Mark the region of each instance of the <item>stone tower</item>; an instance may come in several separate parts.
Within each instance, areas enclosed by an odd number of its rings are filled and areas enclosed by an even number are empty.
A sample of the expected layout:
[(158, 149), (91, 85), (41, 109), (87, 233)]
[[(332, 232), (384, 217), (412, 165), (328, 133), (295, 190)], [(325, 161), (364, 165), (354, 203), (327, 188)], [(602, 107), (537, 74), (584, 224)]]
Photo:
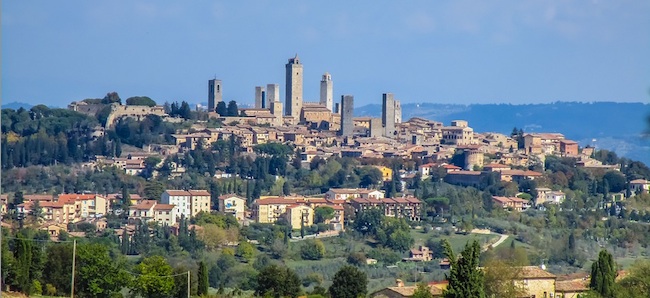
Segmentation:
[(464, 149), (464, 169), (470, 171), (474, 170), (474, 167), (482, 167), (484, 162), (484, 154), (480, 151), (476, 149)]
[(255, 108), (258, 109), (264, 108), (265, 105), (264, 100), (265, 94), (265, 90), (263, 86), (256, 86), (255, 89)]
[(217, 79), (213, 79), (208, 81), (208, 109), (210, 112), (214, 112), (218, 103), (222, 101), (222, 81)]
[(291, 116), (297, 121), (299, 120), (303, 103), (303, 65), (301, 64), (297, 54), (296, 54), (294, 58), (290, 58), (285, 66), (286, 68), (286, 89), (285, 91), (286, 115)]
[(386, 137), (393, 138), (395, 129), (395, 105), (394, 98), (392, 93), (383, 93), (382, 110), (382, 124), (384, 127), (384, 136)]
[(283, 122), (282, 103), (279, 101), (273, 101), (268, 103), (270, 103), (270, 110), (274, 118), (273, 119), (273, 126), (282, 126)]
[(402, 122), (402, 111), (401, 104), (399, 100), (395, 100), (394, 103), (395, 122), (397, 124)]
[(274, 102), (279, 102), (280, 100), (280, 89), (278, 84), (267, 84), (266, 89), (266, 103), (265, 107), (267, 108), (271, 108), (271, 103)]
[(333, 110), (333, 82), (330, 74), (327, 71), (322, 77), (320, 84), (320, 105), (325, 106), (331, 113)]
[(354, 127), (353, 120), (353, 113), (354, 97), (350, 95), (345, 95), (341, 97), (341, 129), (340, 134), (343, 136), (352, 136)]

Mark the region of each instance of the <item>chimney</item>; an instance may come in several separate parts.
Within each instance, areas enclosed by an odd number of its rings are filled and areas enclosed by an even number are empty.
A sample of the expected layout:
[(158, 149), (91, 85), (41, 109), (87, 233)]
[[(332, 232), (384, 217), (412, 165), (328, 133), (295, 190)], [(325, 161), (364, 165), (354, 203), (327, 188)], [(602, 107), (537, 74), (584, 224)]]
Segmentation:
[(400, 279), (396, 279), (396, 286), (399, 287), (404, 287), (404, 282)]

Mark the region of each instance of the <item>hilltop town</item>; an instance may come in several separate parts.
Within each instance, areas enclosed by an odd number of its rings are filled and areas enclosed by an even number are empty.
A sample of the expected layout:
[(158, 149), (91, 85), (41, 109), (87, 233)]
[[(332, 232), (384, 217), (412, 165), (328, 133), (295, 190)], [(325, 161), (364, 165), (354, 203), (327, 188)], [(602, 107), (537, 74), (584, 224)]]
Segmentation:
[[(304, 291), (325, 295), (325, 285), (334, 285), (333, 262), (346, 262), (364, 269), (371, 279), (372, 297), (410, 297), (419, 289), (404, 282), (426, 282), (433, 297), (441, 296), (449, 283), (443, 279), (453, 261), (444, 255), (442, 241), (450, 240), (457, 251), (468, 241), (480, 242), (481, 252), (496, 259), (515, 259), (525, 297), (574, 297), (589, 290), (589, 275), (582, 267), (596, 256), (598, 246), (616, 250), (618, 259), (629, 261), (647, 250), (650, 215), (650, 169), (645, 165), (593, 147), (581, 147), (558, 131), (528, 133), (516, 128), (509, 134), (482, 131), (461, 118), (447, 123), (421, 118), (402, 119), (401, 103), (392, 92), (376, 95), (382, 106), (382, 118), (354, 117), (354, 95), (334, 96), (334, 76), (326, 71), (320, 80), (320, 102), (303, 101), (303, 65), (297, 54), (285, 64), (284, 100), (278, 83), (254, 87), (254, 108), (239, 108), (237, 101), (226, 101), (227, 81), (208, 79), (207, 107), (190, 108), (187, 102), (159, 105), (148, 97), (131, 97), (124, 103), (114, 91), (103, 98), (71, 102), (66, 110), (36, 106), (29, 110), (2, 110), (2, 153), (3, 184), (2, 205), (2, 226), (16, 235), (22, 229), (33, 229), (26, 237), (63, 243), (72, 239), (107, 239), (124, 256), (189, 258), (208, 267), (209, 286), (237, 297), (245, 289), (262, 296), (259, 277), (268, 264), (286, 265), (299, 272)], [(53, 288), (50, 294), (65, 293), (68, 289), (42, 274), (38, 277)], [(26, 291), (19, 279), (8, 281), (13, 289)], [(418, 269), (431, 273), (426, 279), (418, 274)]]

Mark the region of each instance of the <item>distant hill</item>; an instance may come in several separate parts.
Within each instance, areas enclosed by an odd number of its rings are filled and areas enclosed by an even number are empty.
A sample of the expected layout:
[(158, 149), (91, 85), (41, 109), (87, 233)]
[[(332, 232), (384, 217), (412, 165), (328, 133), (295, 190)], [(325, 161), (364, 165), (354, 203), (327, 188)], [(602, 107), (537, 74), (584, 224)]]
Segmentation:
[[(442, 122), (448, 125), (450, 121), (458, 119), (467, 120), (473, 129), (478, 132), (496, 132), (509, 134), (514, 127), (521, 128), (526, 132), (562, 132), (566, 137), (577, 141), (583, 146), (591, 144), (603, 149), (614, 150), (618, 154), (650, 164), (650, 140), (641, 138), (641, 134), (648, 125), (646, 119), (650, 114), (650, 104), (601, 102), (593, 103), (562, 102), (546, 104), (513, 105), (509, 104), (484, 104), (458, 105), (427, 103), (413, 104), (402, 104), (403, 122), (413, 117), (420, 117)], [(354, 116), (381, 117), (381, 105), (367, 105), (355, 109)]]
[(22, 107), (22, 108), (27, 109), (32, 109), (30, 108), (34, 106), (33, 105), (25, 103), (19, 102), (9, 102), (11, 103), (2, 104), (1, 108), (4, 109), (12, 109), (17, 110)]

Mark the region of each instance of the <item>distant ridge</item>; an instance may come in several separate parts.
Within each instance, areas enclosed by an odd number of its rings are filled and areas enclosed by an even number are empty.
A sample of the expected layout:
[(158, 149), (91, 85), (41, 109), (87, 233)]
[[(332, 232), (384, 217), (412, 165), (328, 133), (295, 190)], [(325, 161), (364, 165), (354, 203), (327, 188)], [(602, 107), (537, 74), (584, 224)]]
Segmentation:
[[(614, 151), (620, 155), (650, 164), (650, 140), (641, 138), (641, 134), (648, 125), (646, 120), (650, 113), (650, 104), (638, 103), (592, 102), (583, 103), (578, 102), (554, 102), (556, 103), (519, 105), (507, 104), (475, 104), (465, 105), (426, 103), (416, 103), (402, 104), (403, 122), (413, 117), (420, 117), (441, 122), (447, 125), (453, 120), (460, 119), (468, 121), (470, 126), (477, 132), (495, 132), (509, 134), (514, 127), (521, 128), (526, 132), (561, 132), (568, 138), (578, 141), (582, 146), (590, 145)], [(355, 109), (355, 116), (364, 116), (381, 117), (381, 105), (375, 104), (360, 107)], [(596, 138), (596, 142), (591, 141)]]
[(19, 102), (12, 102), (4, 104), (3, 102), (1, 109), (12, 109), (17, 110), (22, 107), (22, 108), (26, 109), (30, 109), (34, 106), (32, 105), (27, 103)]

